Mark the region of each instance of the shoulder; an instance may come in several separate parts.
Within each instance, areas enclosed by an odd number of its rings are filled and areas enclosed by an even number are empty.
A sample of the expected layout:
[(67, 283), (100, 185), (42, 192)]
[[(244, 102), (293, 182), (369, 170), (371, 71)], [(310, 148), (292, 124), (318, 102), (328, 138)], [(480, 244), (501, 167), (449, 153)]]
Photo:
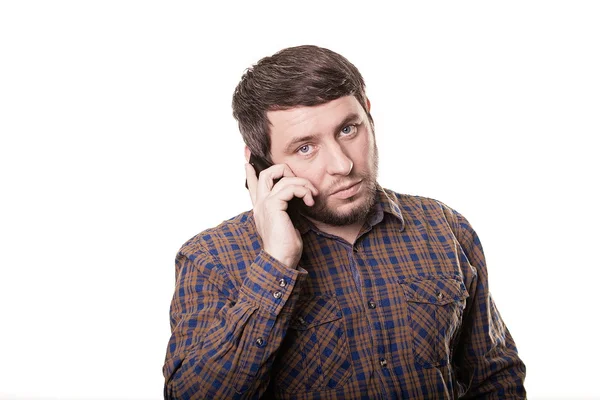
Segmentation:
[(258, 246), (257, 240), (258, 236), (256, 232), (252, 211), (246, 211), (225, 221), (214, 227), (205, 230), (197, 234), (184, 243), (180, 248), (179, 253), (193, 259), (195, 255), (202, 254), (209, 254), (215, 257), (225, 253), (237, 251), (247, 247), (252, 248)]
[(391, 203), (397, 205), (406, 224), (412, 223), (417, 224), (423, 223), (434, 226), (441, 225), (448, 225), (455, 234), (459, 234), (460, 231), (468, 227), (470, 230), (470, 225), (463, 215), (456, 210), (440, 200), (424, 196), (416, 195), (404, 194), (385, 188), (381, 188)]
[(188, 274), (194, 277), (198, 273), (218, 287), (226, 294), (233, 293), (243, 279), (247, 267), (261, 250), (260, 238), (256, 231), (252, 211), (247, 211), (225, 221), (214, 227), (204, 230), (188, 240), (180, 248), (176, 258), (176, 276), (181, 279), (180, 274)]
[(407, 213), (411, 214), (424, 212), (428, 214), (437, 213), (443, 213), (452, 218), (458, 217), (460, 214), (455, 210), (443, 202), (433, 198), (417, 195), (404, 194), (385, 188), (381, 188), (389, 200), (397, 205), (403, 213)]

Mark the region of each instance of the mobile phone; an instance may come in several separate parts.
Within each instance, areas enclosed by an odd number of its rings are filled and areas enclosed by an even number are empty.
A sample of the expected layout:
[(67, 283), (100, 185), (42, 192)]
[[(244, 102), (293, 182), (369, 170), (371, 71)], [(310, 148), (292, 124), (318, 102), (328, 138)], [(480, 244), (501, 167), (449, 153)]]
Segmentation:
[[(272, 165), (267, 161), (266, 160), (251, 153), (250, 156), (249, 163), (253, 166), (257, 176), (257, 178), (260, 173), (260, 172), (268, 168)], [(246, 181), (245, 186), (248, 189), (247, 179)], [(279, 180), (277, 180), (273, 182), (275, 183)]]
[[(249, 162), (253, 167), (255, 171), (257, 176), (265, 169), (266, 169), (273, 165), (266, 160), (251, 153), (250, 156)], [(295, 211), (300, 203), (304, 203), (302, 199), (295, 197), (288, 202), (288, 213)], [(272, 180), (274, 185), (278, 182), (280, 178)], [(246, 179), (245, 187), (248, 189), (247, 181)]]

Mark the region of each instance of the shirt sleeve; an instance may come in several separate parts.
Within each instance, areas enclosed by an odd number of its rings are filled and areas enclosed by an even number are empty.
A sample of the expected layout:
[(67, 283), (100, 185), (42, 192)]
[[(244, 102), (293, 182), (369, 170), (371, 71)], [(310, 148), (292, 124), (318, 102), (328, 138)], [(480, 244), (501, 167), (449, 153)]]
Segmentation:
[(465, 390), (464, 399), (480, 398), (491, 399), (526, 399), (524, 384), (526, 368), (518, 353), (515, 343), (501, 317), (489, 291), (487, 269), (483, 249), (476, 233), (468, 222), (462, 215), (455, 213), (458, 217), (458, 238), (466, 258), (466, 263), (476, 272), (469, 288), (470, 297), (464, 314), (462, 331), (454, 357), (454, 365), (458, 381)]
[(298, 294), (307, 274), (305, 270), (290, 269), (262, 250), (250, 267), (241, 286), (234, 283), (220, 264), (208, 252), (197, 252), (193, 254), (179, 253), (176, 262), (176, 285), (170, 311), (172, 333), (168, 346), (163, 373), (165, 378), (164, 399), (228, 398), (232, 399), (259, 398), (269, 384), (269, 373), (275, 354), (285, 335)]

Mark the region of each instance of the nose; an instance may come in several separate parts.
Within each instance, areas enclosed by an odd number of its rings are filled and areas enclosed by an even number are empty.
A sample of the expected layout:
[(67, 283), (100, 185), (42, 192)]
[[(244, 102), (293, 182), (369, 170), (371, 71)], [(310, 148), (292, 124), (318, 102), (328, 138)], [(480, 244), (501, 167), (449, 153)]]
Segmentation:
[(352, 170), (353, 166), (353, 162), (345, 153), (343, 149), (339, 144), (335, 144), (329, 148), (329, 158), (327, 164), (327, 170), (328, 174), (333, 175), (339, 175), (346, 176), (350, 174)]

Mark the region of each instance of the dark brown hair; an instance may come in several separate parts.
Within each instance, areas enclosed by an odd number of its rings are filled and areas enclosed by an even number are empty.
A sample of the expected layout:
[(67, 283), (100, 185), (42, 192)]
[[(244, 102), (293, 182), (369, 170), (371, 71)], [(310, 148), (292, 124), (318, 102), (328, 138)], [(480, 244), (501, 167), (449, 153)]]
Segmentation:
[(238, 121), (238, 125), (244, 141), (252, 153), (271, 162), (271, 151), (270, 128), (267, 116), (267, 111), (287, 109), (299, 106), (312, 106), (322, 104), (347, 95), (354, 95), (367, 114), (372, 124), (373, 120), (368, 111), (364, 80), (357, 68), (344, 57), (328, 49), (310, 45), (285, 48), (269, 57), (262, 58), (258, 63), (245, 71), (234, 92), (232, 104), (234, 118)]

